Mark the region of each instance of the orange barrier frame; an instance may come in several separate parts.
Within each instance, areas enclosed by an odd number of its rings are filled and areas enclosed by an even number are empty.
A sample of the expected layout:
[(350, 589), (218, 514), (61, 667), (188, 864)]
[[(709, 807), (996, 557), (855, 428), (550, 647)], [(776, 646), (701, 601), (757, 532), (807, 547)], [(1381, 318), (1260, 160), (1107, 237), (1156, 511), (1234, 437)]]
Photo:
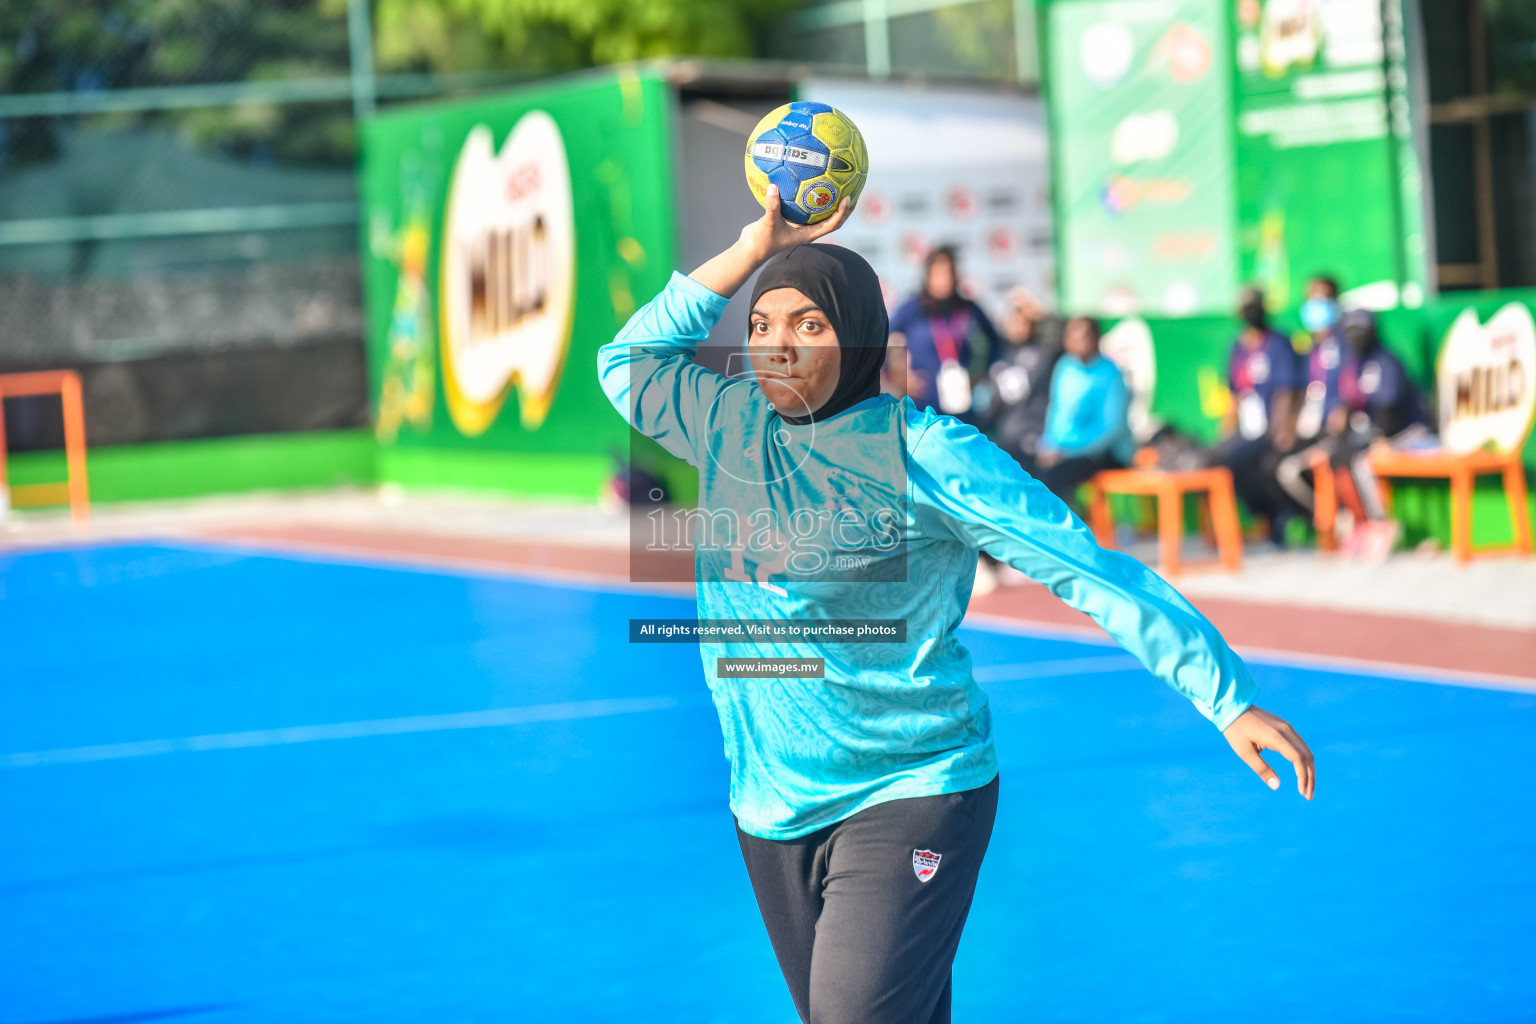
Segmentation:
[[(1391, 496), (1390, 478), (1425, 478), (1449, 480), (1451, 493), (1451, 552), (1456, 562), (1465, 563), (1479, 554), (1513, 551), (1527, 556), (1533, 553), (1525, 470), (1520, 451), (1505, 453), (1482, 451), (1465, 454), (1454, 454), (1441, 451), (1411, 452), (1380, 450), (1371, 452), (1370, 464), (1381, 481), (1384, 503), (1390, 508)], [(1471, 539), (1472, 495), (1476, 477), (1501, 473), (1511, 521), (1513, 543), (1474, 548)]]
[(1180, 554), (1183, 536), (1183, 499), (1186, 494), (1207, 493), (1220, 566), (1231, 571), (1239, 571), (1242, 563), (1242, 536), (1231, 472), (1223, 467), (1187, 471), (1135, 468), (1101, 471), (1088, 482), (1095, 492), (1089, 508), (1090, 524), (1101, 546), (1112, 550), (1115, 545), (1113, 517), (1108, 500), (1110, 494), (1156, 496), (1161, 570), (1165, 575), (1177, 575), (1182, 569)]
[[(59, 394), (62, 404), (67, 470), (67, 482), (16, 486), (10, 493), (38, 499), (28, 503), (41, 504), (63, 497), (67, 499), (75, 526), (82, 526), (89, 520), (89, 495), (86, 462), (86, 440), (81, 383), (78, 374), (71, 370), (0, 374), (0, 410), (6, 398)], [(0, 486), (7, 481), (7, 452), (3, 416), (0, 414)]]

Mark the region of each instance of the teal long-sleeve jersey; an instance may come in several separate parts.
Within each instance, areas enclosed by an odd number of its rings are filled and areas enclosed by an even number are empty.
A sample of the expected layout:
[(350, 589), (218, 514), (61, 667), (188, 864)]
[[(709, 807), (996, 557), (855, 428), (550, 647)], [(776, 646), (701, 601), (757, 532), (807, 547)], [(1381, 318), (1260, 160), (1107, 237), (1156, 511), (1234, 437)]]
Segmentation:
[[(720, 719), (731, 772), (730, 806), (744, 832), (772, 840), (802, 836), (883, 801), (961, 791), (987, 784), (998, 770), (987, 699), (973, 678), (971, 658), (955, 634), (969, 603), (978, 549), (1010, 564), (1098, 623), (1114, 639), (1222, 730), (1252, 704), (1257, 688), (1244, 664), (1203, 616), (1156, 574), (1128, 555), (1103, 549), (1072, 511), (972, 426), (883, 394), (824, 420), (797, 426), (782, 419), (753, 380), (721, 375), (695, 362), (695, 350), (719, 319), (728, 301), (685, 275), (678, 274), (597, 354), (603, 390), (627, 422), (700, 470), (700, 509), (692, 522), (699, 617), (704, 620), (905, 620), (904, 643), (864, 643), (839, 640), (700, 643), (704, 670)], [(825, 676), (813, 679), (719, 678), (721, 659), (822, 658)]]

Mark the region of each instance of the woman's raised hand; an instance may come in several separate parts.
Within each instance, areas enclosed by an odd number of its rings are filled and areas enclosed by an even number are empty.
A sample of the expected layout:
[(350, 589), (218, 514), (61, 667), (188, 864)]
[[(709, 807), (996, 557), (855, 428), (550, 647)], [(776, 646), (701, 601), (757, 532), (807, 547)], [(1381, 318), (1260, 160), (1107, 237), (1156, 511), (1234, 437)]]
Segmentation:
[(795, 224), (782, 216), (780, 191), (777, 186), (770, 184), (766, 189), (764, 215), (742, 228), (740, 242), (748, 251), (759, 255), (761, 261), (765, 261), (778, 253), (795, 245), (809, 243), (836, 230), (845, 222), (854, 208), (852, 200), (846, 197), (841, 200), (837, 209), (830, 217), (813, 224)]
[(771, 257), (795, 245), (809, 243), (834, 231), (844, 223), (854, 208), (853, 202), (845, 197), (831, 216), (818, 223), (802, 225), (788, 221), (781, 215), (779, 190), (770, 184), (765, 197), (766, 205), (763, 215), (743, 228), (736, 243), (701, 266), (690, 275), (694, 280), (720, 295), (728, 297), (734, 294), (757, 269)]

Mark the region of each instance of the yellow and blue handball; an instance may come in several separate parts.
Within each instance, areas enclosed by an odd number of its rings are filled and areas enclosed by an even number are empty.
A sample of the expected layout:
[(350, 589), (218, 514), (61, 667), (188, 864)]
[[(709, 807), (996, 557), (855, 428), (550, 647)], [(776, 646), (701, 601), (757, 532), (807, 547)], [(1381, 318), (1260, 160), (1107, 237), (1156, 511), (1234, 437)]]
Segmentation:
[(811, 101), (797, 101), (777, 108), (760, 121), (748, 137), (745, 160), (747, 182), (760, 204), (766, 205), (766, 191), (771, 183), (779, 188), (782, 215), (788, 220), (802, 224), (816, 223), (831, 215), (845, 196), (856, 201), (868, 174), (868, 154), (860, 131), (848, 117), (827, 104)]

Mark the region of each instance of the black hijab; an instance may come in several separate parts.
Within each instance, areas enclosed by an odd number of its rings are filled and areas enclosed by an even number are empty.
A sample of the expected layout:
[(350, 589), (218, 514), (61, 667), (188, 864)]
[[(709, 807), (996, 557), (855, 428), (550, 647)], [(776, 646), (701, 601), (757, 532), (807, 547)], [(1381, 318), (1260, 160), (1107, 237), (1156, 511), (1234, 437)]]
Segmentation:
[(765, 292), (780, 288), (795, 288), (804, 294), (824, 312), (837, 336), (841, 356), (838, 382), (832, 395), (823, 406), (802, 417), (781, 416), (786, 422), (798, 425), (825, 420), (880, 392), (880, 371), (884, 363), (889, 332), (889, 323), (877, 275), (864, 259), (849, 249), (824, 242), (793, 246), (769, 260), (759, 273), (751, 300), (750, 309)]

